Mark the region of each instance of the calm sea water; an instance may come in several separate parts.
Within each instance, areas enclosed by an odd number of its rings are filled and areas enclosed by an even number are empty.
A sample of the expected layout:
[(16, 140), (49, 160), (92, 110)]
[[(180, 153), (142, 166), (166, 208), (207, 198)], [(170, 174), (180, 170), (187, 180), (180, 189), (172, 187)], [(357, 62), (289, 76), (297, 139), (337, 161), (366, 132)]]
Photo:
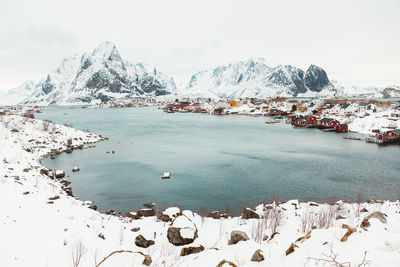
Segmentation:
[[(364, 198), (397, 199), (400, 193), (400, 146), (381, 147), (374, 144), (343, 139), (343, 134), (325, 133), (316, 129), (294, 129), (286, 123), (266, 125), (264, 117), (230, 116), (215, 116), (200, 114), (164, 113), (156, 108), (88, 109), (58, 107), (47, 109), (36, 117), (40, 119), (48, 119), (60, 124), (68, 123), (79, 129), (87, 129), (94, 133), (109, 137), (109, 141), (99, 143), (93, 148), (60, 155), (55, 160), (45, 159), (42, 164), (54, 169), (64, 169), (72, 182), (73, 191), (81, 200), (93, 200), (102, 211), (112, 208), (122, 211), (140, 209), (144, 202), (154, 201), (160, 206), (176, 204), (195, 211), (204, 206), (208, 210), (223, 210), (228, 206), (237, 213), (245, 206), (253, 207), (261, 202), (270, 200), (273, 194), (285, 199), (327, 201), (331, 198), (355, 200), (361, 188)], [(172, 173), (171, 180), (161, 180), (161, 174), (167, 171)], [(75, 173), (71, 172), (72, 166), (79, 166), (82, 171)], [(106, 154), (113, 149), (115, 154)]]

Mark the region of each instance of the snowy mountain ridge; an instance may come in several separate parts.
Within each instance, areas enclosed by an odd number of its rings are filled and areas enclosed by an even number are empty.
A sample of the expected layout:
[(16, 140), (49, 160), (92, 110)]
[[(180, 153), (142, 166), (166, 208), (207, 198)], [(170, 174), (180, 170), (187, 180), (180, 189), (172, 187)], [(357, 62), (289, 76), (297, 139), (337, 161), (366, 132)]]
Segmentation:
[(157, 71), (154, 67), (150, 72), (142, 62), (136, 65), (122, 59), (115, 45), (110, 42), (103, 42), (91, 53), (86, 53), (81, 56), (76, 54), (63, 60), (60, 66), (53, 73), (49, 74), (35, 86), (35, 91), (22, 102), (25, 104), (38, 104), (42, 105), (57, 104), (84, 104), (106, 102), (110, 100), (139, 96), (146, 96), (148, 97), (168, 94), (175, 91), (176, 87), (173, 79)]
[(335, 96), (336, 92), (335, 88), (322, 68), (311, 64), (306, 71), (290, 65), (273, 65), (269, 64), (262, 58), (258, 58), (218, 67), (211, 70), (198, 72), (193, 75), (185, 90), (186, 93), (201, 94), (208, 92), (219, 97), (234, 97), (239, 98), (248, 97), (263, 98), (281, 96), (281, 97), (306, 96)]

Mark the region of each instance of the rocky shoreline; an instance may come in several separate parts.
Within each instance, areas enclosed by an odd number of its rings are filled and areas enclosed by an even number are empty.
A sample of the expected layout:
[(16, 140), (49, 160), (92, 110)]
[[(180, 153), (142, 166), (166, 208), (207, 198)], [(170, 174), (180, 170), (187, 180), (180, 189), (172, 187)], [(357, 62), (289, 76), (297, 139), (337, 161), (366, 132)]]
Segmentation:
[[(153, 203), (147, 203), (147, 208), (117, 217), (113, 211), (103, 214), (95, 211), (91, 201), (81, 201), (74, 197), (68, 180), (41, 165), (39, 161), (45, 157), (84, 148), (88, 144), (105, 140), (103, 137), (80, 131), (65, 126), (55, 125), (46, 126), (44, 122), (15, 116), (0, 116), (0, 158), (2, 162), (0, 170), (0, 200), (4, 204), (0, 221), (0, 266), (7, 266), (151, 266), (254, 266), (260, 264), (264, 266), (318, 266), (347, 263), (352, 266), (398, 266), (400, 251), (400, 201), (380, 201), (370, 200), (366, 202), (350, 203), (339, 201), (323, 204), (295, 200), (258, 205), (255, 209), (245, 208), (241, 216), (233, 217), (217, 211), (200, 215), (188, 210), (172, 207), (156, 212)], [(51, 253), (44, 253), (49, 247), (53, 248)]]

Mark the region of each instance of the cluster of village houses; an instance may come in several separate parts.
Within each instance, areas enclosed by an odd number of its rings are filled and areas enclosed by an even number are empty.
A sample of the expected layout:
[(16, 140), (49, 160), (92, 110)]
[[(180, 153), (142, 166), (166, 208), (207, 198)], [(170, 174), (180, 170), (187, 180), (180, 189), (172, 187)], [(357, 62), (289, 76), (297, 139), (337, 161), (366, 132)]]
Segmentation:
[(330, 130), (338, 132), (349, 132), (349, 123), (356, 119), (380, 115), (385, 118), (390, 123), (383, 129), (378, 128), (371, 131), (375, 134), (367, 140), (378, 143), (400, 143), (400, 131), (398, 122), (400, 119), (400, 101), (356, 100), (357, 99), (345, 100), (299, 99), (292, 99), (276, 98), (263, 100), (255, 99), (245, 99), (237, 100), (233, 99), (221, 101), (213, 101), (209, 99), (196, 99), (196, 101), (185, 99), (168, 103), (164, 103), (164, 111), (170, 113), (179, 112), (186, 113), (190, 112), (195, 113), (205, 113), (217, 115), (226, 115), (233, 114), (257, 116), (272, 116), (280, 118), (285, 117), (295, 127), (314, 128), (318, 128)]

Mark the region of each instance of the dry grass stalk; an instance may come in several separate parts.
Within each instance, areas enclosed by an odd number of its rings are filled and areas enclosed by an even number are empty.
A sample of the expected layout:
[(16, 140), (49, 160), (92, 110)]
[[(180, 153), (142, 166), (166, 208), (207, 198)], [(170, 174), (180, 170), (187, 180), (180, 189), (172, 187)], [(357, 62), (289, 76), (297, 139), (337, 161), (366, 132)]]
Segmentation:
[(98, 267), (113, 255), (119, 253), (126, 253), (139, 254), (145, 257), (145, 258), (142, 264), (148, 266), (150, 265), (152, 261), (150, 256), (143, 253), (139, 251), (123, 250), (117, 250), (112, 252), (107, 256), (100, 262), (95, 266)]

